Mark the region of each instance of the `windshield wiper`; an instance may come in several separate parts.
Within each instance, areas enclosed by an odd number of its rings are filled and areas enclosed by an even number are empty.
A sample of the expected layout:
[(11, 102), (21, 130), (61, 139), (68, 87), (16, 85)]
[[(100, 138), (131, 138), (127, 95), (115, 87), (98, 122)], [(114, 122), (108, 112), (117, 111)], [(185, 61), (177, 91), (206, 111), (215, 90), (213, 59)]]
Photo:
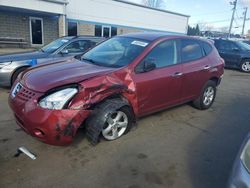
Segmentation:
[(83, 58), (85, 57), (81, 58), (81, 62), (82, 60), (90, 62), (94, 64), (96, 64), (96, 63), (93, 59), (87, 58)]

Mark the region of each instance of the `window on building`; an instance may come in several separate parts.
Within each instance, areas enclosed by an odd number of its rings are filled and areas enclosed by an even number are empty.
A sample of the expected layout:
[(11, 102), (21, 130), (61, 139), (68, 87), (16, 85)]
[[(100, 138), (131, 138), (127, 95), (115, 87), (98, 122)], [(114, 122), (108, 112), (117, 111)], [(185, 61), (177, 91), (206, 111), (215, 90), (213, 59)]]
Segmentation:
[(102, 37), (109, 38), (107, 37), (111, 37), (111, 27), (109, 26), (102, 26)]
[(117, 35), (117, 29), (118, 28), (109, 26), (103, 25), (95, 25), (95, 36), (102, 37), (107, 37), (105, 38), (111, 37)]
[(95, 36), (100, 37), (102, 36), (102, 26), (100, 25), (95, 25)]
[(117, 28), (115, 27), (111, 27), (111, 36), (116, 36), (117, 34)]
[(202, 57), (203, 55), (202, 50), (198, 42), (194, 40), (185, 39), (181, 41), (182, 45), (181, 46), (181, 54), (182, 62), (186, 62), (198, 59)]
[(77, 36), (77, 22), (68, 22), (68, 36)]

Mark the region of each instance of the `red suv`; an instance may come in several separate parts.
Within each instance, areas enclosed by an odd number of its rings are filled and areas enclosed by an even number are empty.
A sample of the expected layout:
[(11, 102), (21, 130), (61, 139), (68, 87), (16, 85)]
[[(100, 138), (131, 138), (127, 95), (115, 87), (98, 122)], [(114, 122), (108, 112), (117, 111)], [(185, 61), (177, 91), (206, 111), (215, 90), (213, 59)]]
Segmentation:
[(210, 107), (215, 99), (216, 89), (220, 82), (224, 71), (224, 64), (213, 44), (205, 40), (183, 36), (170, 35), (162, 33), (135, 33), (112, 38), (100, 44), (83, 55), (61, 63), (35, 67), (23, 73), (14, 84), (9, 97), (9, 103), (14, 113), (17, 123), (29, 134), (48, 144), (57, 145), (65, 145), (71, 143), (79, 127), (85, 126), (87, 136), (93, 143), (97, 143), (102, 135), (107, 140), (114, 140), (127, 133), (138, 117), (144, 116), (173, 106), (192, 101), (195, 107), (202, 110)]

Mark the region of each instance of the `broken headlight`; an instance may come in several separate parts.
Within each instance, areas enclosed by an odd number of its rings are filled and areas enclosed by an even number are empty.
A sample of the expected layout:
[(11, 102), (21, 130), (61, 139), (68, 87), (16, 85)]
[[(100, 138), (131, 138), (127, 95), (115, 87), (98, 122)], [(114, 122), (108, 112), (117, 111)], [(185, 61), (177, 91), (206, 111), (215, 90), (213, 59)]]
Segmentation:
[(41, 99), (39, 103), (40, 107), (47, 109), (52, 109), (59, 110), (64, 108), (64, 107), (68, 102), (78, 91), (76, 88), (67, 88), (53, 93), (47, 96), (42, 99)]
[(249, 174), (250, 172), (250, 139), (249, 139), (244, 147), (240, 157), (242, 162), (244, 166), (248, 172)]

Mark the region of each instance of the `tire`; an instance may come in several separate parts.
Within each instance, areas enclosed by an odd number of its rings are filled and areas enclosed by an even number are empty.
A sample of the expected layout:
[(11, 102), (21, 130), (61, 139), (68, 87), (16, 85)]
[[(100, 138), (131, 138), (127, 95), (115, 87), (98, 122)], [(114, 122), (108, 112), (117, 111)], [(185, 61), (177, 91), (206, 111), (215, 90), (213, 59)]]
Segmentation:
[(29, 67), (24, 67), (17, 69), (13, 74), (11, 80), (11, 87), (13, 85), (20, 73), (27, 69)]
[(194, 101), (193, 102), (193, 106), (198, 109), (203, 110), (209, 109), (212, 105), (215, 99), (216, 95), (216, 83), (214, 81), (210, 80), (205, 84), (205, 85), (199, 98)]
[(115, 140), (128, 133), (133, 124), (134, 120), (134, 116), (132, 111), (130, 107), (123, 100), (119, 99), (109, 99), (100, 104), (101, 105), (96, 106), (89, 118), (87, 120), (85, 126), (86, 124), (87, 137), (91, 142), (93, 144), (97, 144), (99, 141), (101, 135), (105, 140), (106, 140), (110, 141)]
[(248, 59), (245, 60), (244, 59), (240, 65), (240, 70), (243, 72), (250, 73), (250, 60)]

